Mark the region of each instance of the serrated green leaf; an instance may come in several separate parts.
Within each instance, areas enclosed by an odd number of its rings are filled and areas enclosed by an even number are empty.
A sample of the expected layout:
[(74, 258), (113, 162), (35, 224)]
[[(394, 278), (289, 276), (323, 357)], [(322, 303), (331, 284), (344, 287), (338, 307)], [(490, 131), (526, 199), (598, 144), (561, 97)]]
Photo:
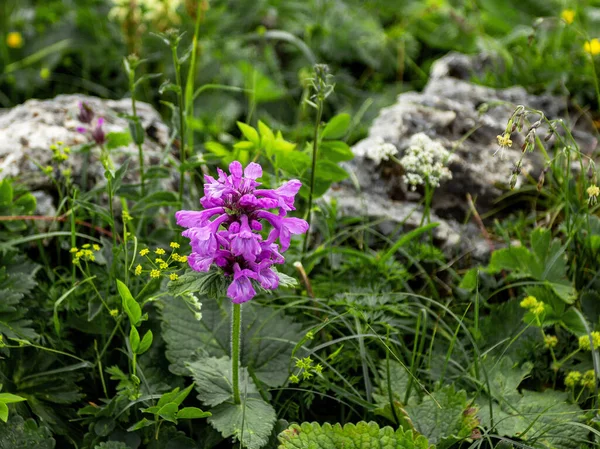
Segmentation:
[(210, 417), (212, 415), (210, 412), (206, 412), (196, 407), (185, 407), (178, 411), (176, 415), (177, 419), (197, 419)]
[(279, 449), (302, 449), (306, 448), (315, 449), (374, 449), (378, 448), (393, 449), (428, 449), (429, 443), (424, 436), (415, 434), (411, 431), (395, 430), (388, 426), (381, 428), (375, 423), (360, 422), (356, 424), (347, 424), (343, 427), (339, 424), (332, 425), (328, 423), (321, 425), (317, 423), (310, 423), (294, 424), (279, 435), (280, 444)]
[(487, 357), (482, 364), (487, 373), (487, 377), (490, 385), (490, 394), (499, 401), (512, 401), (519, 397), (518, 388), (521, 383), (529, 374), (533, 370), (533, 365), (527, 361), (520, 366), (508, 357), (503, 357), (499, 360), (492, 357)]
[[(376, 404), (382, 407), (389, 403), (389, 393), (388, 384), (391, 388), (391, 395), (393, 400), (403, 403), (405, 398), (406, 391), (409, 383), (410, 375), (407, 368), (403, 367), (400, 363), (394, 360), (390, 360), (389, 379), (388, 379), (387, 360), (381, 360), (379, 367), (379, 372), (380, 376), (377, 383), (377, 387), (373, 396)], [(418, 388), (413, 384), (409, 398), (420, 399)]]
[[(233, 393), (232, 383), (231, 364), (230, 358), (225, 356), (221, 358), (209, 357), (202, 358), (197, 361), (187, 364), (187, 368), (193, 376), (198, 394), (197, 398), (207, 405), (215, 406), (228, 401), (232, 401)], [(240, 390), (244, 396), (260, 398), (258, 390), (250, 377), (246, 368), (242, 368), (240, 375)]]
[(242, 400), (242, 404), (224, 403), (212, 409), (212, 416), (208, 418), (208, 422), (226, 438), (233, 437), (248, 449), (259, 449), (267, 443), (276, 420), (276, 413), (272, 406), (260, 398), (246, 398)]
[(224, 296), (225, 289), (224, 276), (219, 270), (212, 270), (208, 272), (197, 272), (192, 270), (188, 270), (176, 280), (168, 282), (168, 288), (169, 294), (176, 297), (189, 293), (196, 293), (200, 295), (206, 295), (210, 297), (220, 297)]
[(37, 423), (32, 419), (25, 421), (22, 417), (15, 415), (10, 418), (7, 423), (0, 422), (0, 449), (54, 449), (55, 445), (55, 441), (52, 437), (50, 431), (45, 427), (38, 427)]
[(470, 437), (473, 431), (480, 424), (468, 411), (467, 393), (463, 390), (457, 392), (451, 384), (439, 390), (424, 396), (422, 402), (418, 404), (413, 401), (406, 405), (404, 409), (417, 431), (426, 437), (431, 444), (435, 444), (437, 449), (445, 449), (458, 442)]
[[(185, 364), (205, 355), (217, 357), (228, 356), (230, 345), (231, 302), (227, 299), (203, 301), (202, 319), (197, 321), (186, 303), (180, 297), (165, 301), (162, 312), (163, 337), (167, 345), (166, 356), (171, 363), (170, 370), (178, 375), (189, 375)], [(249, 302), (242, 307), (242, 321), (243, 325), (242, 342), (242, 366), (250, 367), (259, 380), (272, 387), (280, 386), (286, 381), (292, 351), (295, 345), (303, 336), (302, 326), (292, 321), (281, 311)]]

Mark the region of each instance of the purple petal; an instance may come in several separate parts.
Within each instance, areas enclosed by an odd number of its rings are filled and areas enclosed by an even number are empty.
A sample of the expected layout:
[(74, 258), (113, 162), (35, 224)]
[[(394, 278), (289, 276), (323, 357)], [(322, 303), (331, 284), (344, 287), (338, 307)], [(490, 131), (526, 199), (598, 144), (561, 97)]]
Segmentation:
[(249, 179), (256, 180), (256, 179), (261, 177), (263, 172), (262, 173), (262, 168), (259, 164), (252, 162), (245, 168), (244, 172), (244, 176)]
[(209, 256), (201, 255), (197, 253), (191, 253), (188, 258), (188, 263), (191, 268), (195, 271), (202, 272), (208, 272), (214, 260), (213, 257)]
[(243, 174), (242, 164), (238, 161), (233, 161), (229, 166), (229, 170), (231, 174), (234, 178), (238, 180), (242, 178)]

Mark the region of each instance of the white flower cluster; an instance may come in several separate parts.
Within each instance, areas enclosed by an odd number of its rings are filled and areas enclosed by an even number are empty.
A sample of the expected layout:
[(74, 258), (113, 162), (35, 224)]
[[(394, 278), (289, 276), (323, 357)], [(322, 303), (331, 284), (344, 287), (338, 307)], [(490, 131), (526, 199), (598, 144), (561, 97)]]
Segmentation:
[(405, 171), (403, 178), (404, 182), (414, 191), (418, 185), (422, 185), (426, 184), (432, 187), (439, 187), (441, 181), (449, 179), (452, 179), (452, 173), (446, 166), (452, 158), (452, 154), (448, 151), (440, 144), (432, 140), (425, 133), (417, 133), (411, 137), (408, 148), (400, 161)]
[(112, 0), (113, 6), (109, 13), (109, 17), (124, 23), (130, 13), (136, 21), (151, 22), (167, 22), (171, 24), (177, 24), (181, 21), (177, 11), (183, 0)]
[(194, 318), (198, 321), (202, 320), (202, 315), (201, 311), (202, 305), (199, 299), (192, 293), (184, 294), (183, 298), (192, 312), (194, 313)]
[(389, 160), (390, 156), (396, 155), (398, 151), (394, 144), (387, 143), (380, 137), (376, 137), (372, 139), (374, 145), (368, 146), (365, 145), (355, 148), (355, 155), (368, 158), (374, 161), (378, 165), (384, 160)]

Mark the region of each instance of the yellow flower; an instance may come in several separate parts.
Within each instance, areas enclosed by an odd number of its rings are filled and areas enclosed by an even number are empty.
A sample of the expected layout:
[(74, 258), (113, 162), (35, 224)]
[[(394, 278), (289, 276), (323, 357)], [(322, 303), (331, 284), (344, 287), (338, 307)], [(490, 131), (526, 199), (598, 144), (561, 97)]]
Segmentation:
[(568, 24), (574, 23), (573, 22), (575, 18), (575, 11), (571, 9), (566, 9), (561, 12), (561, 18)]
[(588, 187), (586, 191), (589, 197), (588, 201), (590, 205), (593, 205), (597, 203), (597, 199), (600, 194), (600, 187), (594, 184), (589, 187)]
[[(590, 341), (590, 339), (588, 335), (584, 335), (580, 337), (579, 338), (579, 348), (583, 350), (591, 350)], [(596, 349), (600, 348), (600, 332), (594, 331), (592, 332), (591, 333), (592, 341), (594, 348), (595, 349)]]
[(593, 56), (600, 54), (600, 41), (597, 37), (593, 39), (585, 42), (583, 48), (586, 53), (588, 53)]
[(165, 254), (165, 250), (161, 248), (157, 248), (155, 251), (155, 253), (159, 255), (163, 255)]
[(180, 248), (180, 245), (179, 244), (175, 242), (171, 242), (170, 245), (170, 247), (175, 249)]
[(42, 67), (39, 74), (41, 79), (45, 80), (49, 78), (51, 74), (50, 69), (47, 67)]
[(179, 258), (179, 262), (184, 263), (186, 263), (188, 259), (188, 257), (184, 255), (185, 256), (180, 256)]
[(536, 316), (540, 316), (543, 312), (544, 314), (545, 306), (543, 302), (539, 302), (534, 308), (530, 309), (530, 312)]
[(152, 271), (151, 269), (150, 276), (152, 278), (158, 278), (160, 275), (160, 271), (155, 269), (153, 269)]
[(21, 33), (17, 32), (11, 32), (7, 34), (6, 42), (8, 47), (13, 48), (20, 48), (23, 44), (23, 39)]
[(549, 348), (553, 348), (557, 346), (558, 342), (558, 340), (556, 336), (550, 335), (545, 335), (544, 338), (545, 347)]
[(74, 253), (78, 252), (78, 248), (77, 247), (73, 247), (70, 249), (70, 253)]
[(91, 247), (92, 246), (88, 243), (87, 243), (83, 245), (82, 244), (82, 248), (87, 249)]
[(94, 251), (100, 251), (100, 246), (97, 244), (93, 244), (92, 247)]
[(315, 365), (314, 370), (317, 374), (320, 374), (322, 372), (323, 368), (324, 367), (320, 364), (316, 364), (318, 365)]
[(533, 296), (528, 296), (522, 300), (520, 304), (521, 307), (527, 309), (531, 309), (536, 307), (539, 303), (539, 301)]
[(119, 313), (118, 309), (113, 309), (111, 310), (110, 311), (110, 315), (113, 317), (117, 317)]
[(171, 281), (175, 281), (176, 280), (179, 278), (178, 274), (175, 273), (171, 273), (169, 277)]
[(159, 266), (160, 269), (163, 270), (167, 268), (168, 268), (169, 265), (167, 263), (163, 262), (164, 263), (160, 263)]
[(581, 380), (581, 385), (591, 390), (595, 387), (596, 383), (596, 379), (594, 370), (589, 370), (584, 373), (584, 374)]
[(140, 256), (145, 256), (149, 253), (149, 249), (145, 248), (147, 249), (143, 249), (139, 252)]
[(509, 133), (505, 133), (502, 135), (498, 135), (497, 138), (498, 144), (502, 147), (511, 147), (512, 145), (512, 140), (510, 139), (510, 135)]
[(581, 372), (575, 371), (570, 371), (566, 377), (564, 382), (566, 387), (571, 388), (578, 384), (582, 376)]
[(135, 267), (135, 271), (134, 272), (136, 276), (139, 276), (141, 274), (142, 270), (142, 266), (139, 264)]
[(289, 376), (289, 379), (290, 383), (294, 384), (299, 383), (299, 379), (297, 375), (293, 374)]
[(155, 261), (156, 264), (159, 264), (164, 263), (164, 260), (160, 258), (156, 258)]

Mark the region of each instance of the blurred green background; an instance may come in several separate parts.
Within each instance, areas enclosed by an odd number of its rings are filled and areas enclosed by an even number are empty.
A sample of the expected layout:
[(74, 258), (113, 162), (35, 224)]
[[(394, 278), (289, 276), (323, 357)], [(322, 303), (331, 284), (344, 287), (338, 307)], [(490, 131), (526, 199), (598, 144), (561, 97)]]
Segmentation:
[(307, 91), (305, 80), (315, 62), (328, 63), (337, 84), (324, 118), (340, 111), (350, 112), (359, 124), (351, 138), (360, 138), (380, 108), (393, 103), (398, 92), (424, 87), (432, 61), (452, 50), (471, 54), (483, 52), (495, 55), (499, 62), (493, 69), (477, 76), (476, 82), (496, 87), (520, 84), (535, 93), (547, 92), (570, 95), (585, 110), (598, 111), (598, 90), (589, 54), (584, 47), (587, 40), (600, 37), (600, 1), (496, 0), (229, 0), (1, 0), (0, 5), (0, 107), (11, 107), (30, 98), (47, 98), (63, 93), (85, 93), (107, 98), (121, 98), (127, 95), (128, 85), (122, 59), (133, 52), (149, 61), (140, 68), (143, 73), (161, 73), (161, 77), (146, 81), (138, 94), (163, 111), (157, 87), (166, 79), (173, 79), (170, 50), (154, 34), (173, 28), (186, 31), (181, 52), (189, 45), (198, 18), (200, 36), (196, 87), (205, 84), (223, 84), (248, 89), (244, 92), (208, 90), (196, 99), (194, 129), (199, 133), (212, 136), (232, 130), (236, 120), (256, 121), (257, 116), (279, 129), (304, 134), (307, 111), (297, 106)]

